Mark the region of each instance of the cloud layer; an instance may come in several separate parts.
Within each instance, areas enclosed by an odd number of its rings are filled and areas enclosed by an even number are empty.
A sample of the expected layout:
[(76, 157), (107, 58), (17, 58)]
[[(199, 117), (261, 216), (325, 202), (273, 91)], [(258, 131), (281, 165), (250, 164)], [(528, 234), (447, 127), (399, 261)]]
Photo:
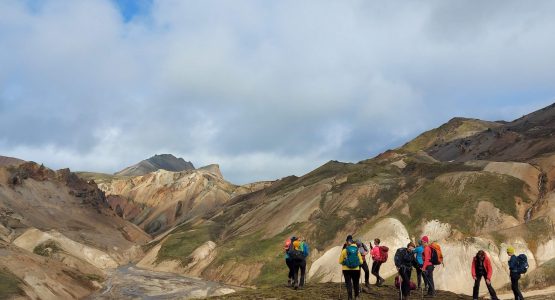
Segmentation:
[(145, 1), (131, 14), (113, 1), (9, 1), (0, 1), (0, 154), (43, 162), (53, 168), (68, 167), (77, 170), (113, 172), (157, 153), (172, 153), (200, 165), (219, 162), (226, 178), (238, 183), (277, 178), (291, 174), (301, 175), (330, 159), (358, 161), (399, 145), (426, 129), (437, 126), (455, 116), (475, 117), (493, 120), (512, 119), (553, 102), (555, 95), (555, 33), (554, 2), (489, 1), (485, 2), (443, 1), (392, 3), (385, 1)]

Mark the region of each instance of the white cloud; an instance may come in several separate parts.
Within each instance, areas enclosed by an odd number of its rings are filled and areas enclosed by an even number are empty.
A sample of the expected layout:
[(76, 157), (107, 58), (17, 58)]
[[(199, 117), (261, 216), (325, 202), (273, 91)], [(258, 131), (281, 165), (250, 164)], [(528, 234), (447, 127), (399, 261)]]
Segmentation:
[(47, 1), (30, 10), (23, 1), (1, 1), (0, 9), (0, 153), (44, 162), (54, 167), (113, 172), (155, 153), (172, 152), (196, 164), (219, 163), (232, 181), (243, 182), (302, 174), (331, 159), (357, 161), (401, 144), (409, 137), (458, 115), (494, 119), (519, 117), (525, 109), (538, 107), (553, 99), (555, 92), (555, 42), (552, 38), (555, 22), (550, 13), (555, 5), (548, 1), (536, 1), (533, 5), (515, 1), (481, 3), (479, 8), (465, 1), (446, 2), (442, 1), (396, 3), (372, 1), (153, 1), (150, 12), (125, 22), (112, 1)]

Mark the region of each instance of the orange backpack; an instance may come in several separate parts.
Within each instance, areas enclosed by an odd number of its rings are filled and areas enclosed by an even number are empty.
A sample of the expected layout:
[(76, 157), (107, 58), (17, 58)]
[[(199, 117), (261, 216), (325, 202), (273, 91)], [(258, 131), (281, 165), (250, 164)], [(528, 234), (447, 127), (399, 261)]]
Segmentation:
[(431, 263), (434, 265), (438, 265), (443, 264), (443, 258), (442, 251), (440, 246), (437, 242), (433, 242), (430, 246), (432, 252)]

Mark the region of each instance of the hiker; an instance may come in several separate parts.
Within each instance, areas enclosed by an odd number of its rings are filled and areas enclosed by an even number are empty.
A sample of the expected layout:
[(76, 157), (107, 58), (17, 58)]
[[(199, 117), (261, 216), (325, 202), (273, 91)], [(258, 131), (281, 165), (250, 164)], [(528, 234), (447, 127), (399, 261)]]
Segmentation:
[(376, 238), (375, 240), (374, 238), (374, 246), (371, 245), (371, 255), (373, 260), (372, 269), (372, 273), (376, 278), (376, 284), (377, 286), (381, 286), (385, 280), (379, 275), (380, 268), (383, 262), (385, 262), (384, 257), (384, 251), (387, 247), (383, 246), (380, 246), (380, 239)]
[(360, 289), (359, 285), (360, 273), (360, 267), (363, 263), (362, 257), (355, 242), (353, 240), (352, 236), (348, 235), (346, 241), (346, 247), (342, 250), (339, 258), (339, 262), (342, 266), (342, 272), (345, 279), (345, 283), (348, 295), (348, 299), (351, 300), (353, 299), (353, 289), (354, 291), (354, 300), (359, 299), (359, 295)]
[(356, 244), (361, 255), (363, 262), (362, 266), (361, 267), (364, 271), (365, 287), (369, 289), (370, 288), (369, 279), (370, 272), (366, 260), (366, 256), (368, 253), (368, 249), (364, 243), (360, 240), (356, 240)]
[(293, 277), (294, 279), (293, 272), (293, 262), (288, 253), (291, 247), (291, 244), (298, 239), (294, 236), (290, 237), (292, 238), (286, 240), (284, 245), (285, 259), (286, 264), (289, 270), (288, 277), (288, 286), (293, 286)]
[(521, 273), (525, 273), (528, 266), (526, 261), (526, 266), (523, 271), (524, 266), (521, 266), (521, 262), (519, 260), (520, 256), (517, 257), (515, 254), (515, 250), (512, 246), (507, 248), (507, 253), (509, 257), (508, 265), (509, 265), (510, 274), (511, 286), (515, 299), (516, 300), (523, 300), (524, 298), (519, 288), (519, 284), (518, 282), (521, 277)]
[(432, 256), (433, 250), (429, 243), (429, 236), (423, 236), (421, 240), (424, 248), (423, 257), (423, 264), (422, 269), (424, 276), (425, 282), (428, 288), (426, 297), (435, 297), (436, 291), (435, 293), (435, 288), (433, 276), (433, 272), (435, 268), (434, 264), (432, 262)]
[[(306, 267), (306, 257), (309, 255), (308, 244), (300, 238), (296, 240), (292, 243), (291, 251), (289, 251), (289, 255), (292, 260), (293, 268), (293, 282), (292, 284), (295, 290), (301, 288), (301, 290), (304, 286)], [(301, 274), (299, 279), (299, 269)]]
[(395, 265), (397, 269), (399, 275), (401, 279), (400, 286), (401, 289), (400, 294), (400, 298), (406, 300), (410, 296), (411, 284), (410, 280), (411, 276), (412, 268), (418, 266), (413, 252), (415, 248), (415, 243), (409, 242), (406, 248), (401, 248), (397, 250), (394, 259)]
[(472, 276), (475, 282), (473, 289), (473, 299), (478, 300), (480, 284), (482, 277), (484, 277), (486, 284), (488, 290), (492, 300), (498, 300), (496, 293), (491, 283), (492, 269), (491, 262), (489, 256), (483, 250), (479, 250), (476, 255), (473, 259), (471, 268)]
[(413, 251), (415, 255), (416, 261), (418, 265), (416, 269), (417, 279), (417, 288), (421, 290), (421, 284), (423, 280), (424, 282), (424, 287), (426, 290), (427, 286), (426, 281), (422, 279), (424, 279), (423, 270), (422, 272), (423, 262), (423, 257), (424, 247), (422, 244), (422, 240), (418, 241), (418, 245)]

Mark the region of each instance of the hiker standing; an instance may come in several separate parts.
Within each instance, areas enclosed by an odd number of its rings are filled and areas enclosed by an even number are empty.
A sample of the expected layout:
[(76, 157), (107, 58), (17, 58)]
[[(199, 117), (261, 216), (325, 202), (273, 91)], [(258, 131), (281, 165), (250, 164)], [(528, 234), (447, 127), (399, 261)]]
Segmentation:
[[(293, 286), (295, 290), (304, 287), (305, 276), (306, 266), (306, 258), (308, 255), (308, 245), (303, 241), (297, 238), (292, 244), (292, 250), (289, 251), (289, 255), (292, 260), (293, 264)], [(299, 270), (301, 271), (300, 278), (299, 277)]]
[(360, 290), (359, 284), (360, 274), (360, 267), (363, 263), (362, 257), (355, 242), (353, 240), (352, 236), (348, 235), (346, 241), (346, 247), (342, 250), (339, 258), (339, 262), (342, 266), (342, 272), (345, 279), (345, 283), (348, 295), (349, 300), (353, 299), (353, 289), (354, 291), (354, 300), (358, 299), (359, 294)]
[(473, 260), (471, 270), (473, 279), (475, 281), (473, 289), (473, 299), (476, 300), (478, 299), (480, 284), (482, 277), (486, 278), (485, 279), (486, 285), (492, 300), (498, 300), (496, 293), (491, 283), (491, 277), (493, 272), (490, 259), (488, 255), (483, 250), (479, 250)]
[(520, 264), (524, 263), (518, 260), (520, 256), (517, 257), (515, 254), (515, 250), (512, 246), (507, 248), (507, 253), (509, 257), (508, 265), (509, 265), (510, 274), (511, 286), (515, 299), (516, 300), (523, 300), (524, 298), (519, 288), (519, 282), (518, 282), (521, 277), (521, 273), (525, 273), (527, 268), (527, 260), (525, 267)]
[[(419, 289), (421, 288), (421, 284), (424, 278), (423, 271), (422, 272), (423, 262), (423, 257), (424, 247), (422, 244), (422, 240), (418, 241), (418, 245), (413, 251), (416, 257), (415, 256), (418, 267), (416, 268), (417, 280), (417, 288)], [(427, 286), (426, 281), (424, 279), (424, 283), (425, 289)]]
[(411, 276), (412, 268), (418, 266), (413, 252), (415, 248), (414, 243), (410, 242), (406, 248), (401, 248), (397, 250), (394, 259), (395, 265), (398, 271), (399, 276), (401, 277), (401, 281), (400, 285), (401, 289), (400, 299), (407, 299), (410, 295), (410, 280)]
[(293, 273), (294, 269), (293, 266), (293, 262), (291, 258), (290, 259), (289, 254), (288, 254), (293, 242), (298, 239), (294, 236), (290, 237), (292, 238), (286, 240), (285, 243), (284, 247), (285, 257), (285, 261), (289, 271), (288, 276), (288, 286), (293, 286), (293, 277), (294, 279)]
[(435, 287), (434, 283), (433, 272), (435, 268), (432, 262), (432, 258), (433, 250), (429, 243), (429, 236), (423, 236), (421, 240), (424, 247), (423, 258), (423, 264), (422, 269), (427, 286), (428, 286), (427, 297), (435, 297), (436, 292), (435, 291)]
[(376, 238), (374, 241), (374, 247), (371, 246), (371, 255), (373, 260), (372, 269), (372, 273), (376, 278), (376, 284), (377, 286), (381, 286), (385, 280), (379, 275), (380, 268), (383, 262), (385, 262), (384, 257), (385, 256), (384, 252), (387, 252), (388, 248), (384, 246), (380, 246), (380, 239)]
[(360, 240), (356, 240), (356, 244), (361, 255), (363, 262), (364, 263), (360, 266), (364, 271), (365, 287), (369, 289), (370, 288), (369, 279), (370, 272), (366, 260), (366, 256), (368, 253), (368, 249), (364, 243)]

